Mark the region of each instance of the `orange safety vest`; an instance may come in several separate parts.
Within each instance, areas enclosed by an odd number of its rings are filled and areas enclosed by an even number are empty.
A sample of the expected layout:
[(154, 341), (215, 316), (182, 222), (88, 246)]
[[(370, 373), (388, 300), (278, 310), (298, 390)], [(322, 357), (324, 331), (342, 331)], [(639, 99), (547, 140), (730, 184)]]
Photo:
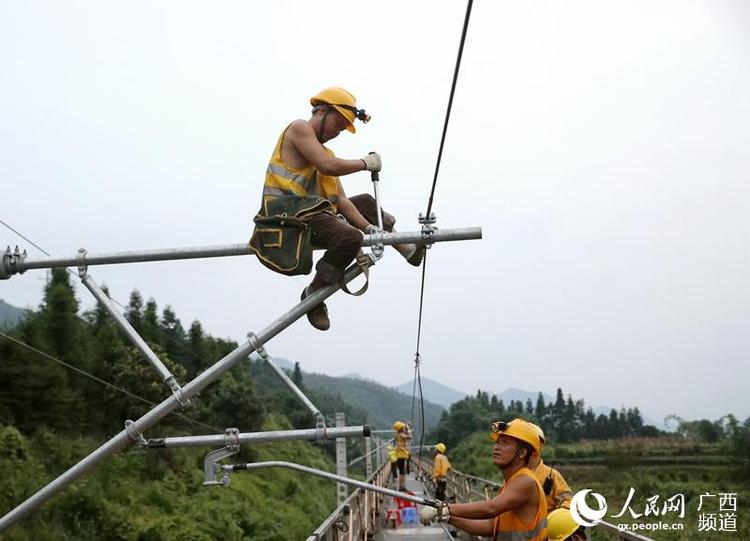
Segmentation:
[[(264, 204), (271, 198), (293, 195), (304, 197), (309, 196), (320, 196), (330, 201), (336, 210), (339, 197), (338, 177), (323, 175), (311, 163), (303, 168), (294, 168), (283, 162), (281, 158), (281, 152), (284, 136), (288, 127), (281, 133), (268, 165), (264, 184), (263, 195)], [(329, 155), (336, 156), (329, 148), (323, 147)]]
[(445, 455), (439, 452), (435, 457), (434, 463), (433, 474), (434, 479), (444, 478), (447, 474), (448, 470), (452, 467), (451, 463)]
[(493, 540), (500, 541), (547, 541), (547, 514), (545, 498), (542, 488), (532, 471), (528, 467), (523, 467), (515, 472), (500, 489), (499, 494), (506, 488), (511, 480), (518, 476), (526, 476), (534, 480), (538, 494), (538, 505), (533, 520), (522, 520), (514, 510), (503, 512), (495, 518), (493, 529)]

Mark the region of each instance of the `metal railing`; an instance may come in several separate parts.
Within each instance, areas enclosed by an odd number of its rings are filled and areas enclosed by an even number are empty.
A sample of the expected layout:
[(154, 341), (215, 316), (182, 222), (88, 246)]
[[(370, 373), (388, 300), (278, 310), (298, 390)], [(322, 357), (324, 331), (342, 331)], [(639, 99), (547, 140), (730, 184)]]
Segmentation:
[[(357, 488), (347, 498), (305, 541), (348, 541), (369, 539), (380, 529), (380, 510), (383, 503), (383, 495)], [(384, 488), (387, 484), (388, 476), (390, 472), (390, 464), (386, 461), (373, 475), (367, 482)]]
[[(447, 493), (453, 493), (456, 502), (468, 502), (480, 500), (489, 500), (495, 495), (502, 485), (496, 482), (464, 473), (451, 468), (447, 475)], [(597, 524), (595, 528), (613, 535), (619, 541), (654, 541), (653, 539), (636, 533), (620, 530), (616, 525), (602, 521)], [(422, 477), (434, 495), (434, 485), (431, 480), (431, 474), (433, 464), (431, 460), (423, 458), (420, 465), (418, 458), (412, 458), (417, 462), (417, 466), (421, 472), (425, 472)]]

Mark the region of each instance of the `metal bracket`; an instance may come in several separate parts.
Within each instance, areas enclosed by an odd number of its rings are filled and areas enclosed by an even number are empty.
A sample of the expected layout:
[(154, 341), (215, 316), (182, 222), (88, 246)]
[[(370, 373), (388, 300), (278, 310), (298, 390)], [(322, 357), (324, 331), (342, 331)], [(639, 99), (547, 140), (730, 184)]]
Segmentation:
[(10, 245), (8, 246), (0, 259), (0, 280), (8, 279), (15, 274), (22, 274), (26, 270), (19, 270), (27, 256), (27, 252), (25, 249), (22, 253), (16, 244), (15, 251), (11, 251)]
[(429, 217), (425, 217), (420, 211), (418, 221), (422, 226), (421, 230), (424, 247), (427, 249), (431, 248), (434, 243), (433, 236), (434, 231), (438, 228), (434, 227), (436, 221), (436, 217), (433, 211), (431, 212)]
[[(238, 453), (240, 448), (239, 439), (239, 428), (227, 428), (225, 431), (225, 447), (213, 451), (207, 454), (204, 460), (204, 486), (215, 485), (222, 485), (225, 489), (230, 485), (231, 479), (228, 470), (224, 469), (220, 463), (221, 460)], [(216, 474), (223, 469), (223, 475), (221, 480), (216, 481)]]
[(384, 245), (383, 241), (384, 237), (384, 230), (377, 226), (373, 226), (370, 230), (369, 234), (373, 241), (371, 245), (371, 256), (373, 259), (373, 264), (382, 258), (384, 253)]
[(130, 438), (138, 445), (136, 446), (143, 448), (148, 447), (148, 442), (145, 438), (135, 422), (129, 419), (124, 422), (125, 430)]
[(248, 342), (259, 355), (263, 360), (268, 360), (269, 356), (266, 350), (263, 345), (259, 340), (256, 334), (252, 332), (248, 332), (247, 335)]
[(80, 278), (84, 278), (87, 273), (88, 264), (87, 264), (85, 259), (88, 251), (84, 248), (79, 248), (76, 259), (77, 261), (77, 265), (79, 276)]
[(192, 401), (188, 397), (184, 395), (182, 388), (176, 380), (174, 376), (171, 376), (164, 381), (170, 389), (173, 395), (179, 404), (182, 409), (186, 409), (192, 406)]

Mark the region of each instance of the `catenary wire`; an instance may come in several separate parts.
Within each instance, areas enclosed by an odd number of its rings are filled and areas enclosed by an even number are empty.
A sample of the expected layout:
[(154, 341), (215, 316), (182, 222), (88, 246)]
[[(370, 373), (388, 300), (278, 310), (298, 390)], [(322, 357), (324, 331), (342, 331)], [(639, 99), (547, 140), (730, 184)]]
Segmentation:
[[(472, 8), (473, 0), (468, 0), (462, 32), (452, 82), (441, 138), (435, 169), (426, 212), (424, 216), (426, 220), (430, 220), (435, 191), (452, 107), (466, 37)], [(420, 292), (420, 300), (417, 336), (417, 347), (414, 360), (415, 366), (415, 378), (419, 388), (419, 398), (421, 415), (419, 458), (421, 463), (424, 441), (424, 399), (422, 390), (420, 369), (421, 359), (419, 350), (421, 337), (422, 320), (427, 255), (426, 251), (422, 264), (422, 272)]]
[[(161, 328), (157, 326), (154, 330), (164, 338), (170, 342), (183, 352), (186, 353), (195, 360), (200, 362), (204, 360), (201, 358), (193, 351), (174, 339)], [(0, 219), (0, 223), (17, 235), (28, 242), (48, 257), (52, 255), (33, 241), (5, 222)], [(107, 297), (114, 303), (127, 313), (128, 308), (116, 299), (112, 297), (107, 290)], [(66, 268), (65, 270), (73, 276), (78, 277), (78, 275), (73, 270)]]
[[(152, 406), (156, 406), (157, 404), (87, 372), (75, 366), (65, 362), (18, 339), (0, 331), (0, 336), (41, 356), (101, 384), (117, 391), (131, 398)], [(222, 430), (177, 412), (172, 412), (172, 414), (182, 419), (216, 432), (222, 432)]]

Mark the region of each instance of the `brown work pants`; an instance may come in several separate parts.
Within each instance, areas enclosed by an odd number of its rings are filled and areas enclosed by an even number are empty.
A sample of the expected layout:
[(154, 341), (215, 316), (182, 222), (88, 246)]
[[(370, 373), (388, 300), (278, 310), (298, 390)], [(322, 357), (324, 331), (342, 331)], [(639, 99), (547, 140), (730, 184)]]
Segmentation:
[[(343, 217), (320, 212), (312, 218), (312, 244), (316, 247), (325, 248), (326, 252), (316, 265), (317, 274), (327, 285), (338, 282), (347, 266), (354, 260), (362, 246), (363, 235), (361, 231), (348, 223)], [(360, 194), (348, 198), (366, 220), (372, 224), (377, 224), (377, 206), (374, 197), (368, 194)], [(386, 231), (392, 231), (395, 224), (395, 217), (383, 211), (383, 226)]]

